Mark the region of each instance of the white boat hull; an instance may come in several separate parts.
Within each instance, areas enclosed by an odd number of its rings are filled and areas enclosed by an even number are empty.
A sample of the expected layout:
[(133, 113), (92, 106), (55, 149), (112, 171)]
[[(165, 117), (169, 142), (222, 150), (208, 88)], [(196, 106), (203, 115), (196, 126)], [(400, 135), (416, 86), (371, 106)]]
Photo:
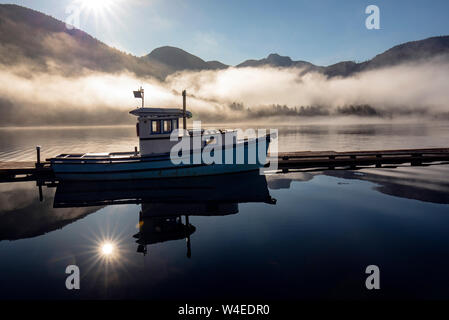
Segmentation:
[[(203, 161), (194, 164), (195, 154), (191, 153), (187, 157), (189, 161), (183, 161), (188, 163), (174, 164), (168, 154), (143, 157), (132, 157), (115, 159), (110, 157), (98, 157), (94, 159), (69, 159), (54, 158), (50, 159), (51, 165), (57, 179), (62, 180), (79, 180), (83, 181), (98, 180), (126, 180), (167, 178), (197, 176), (224, 174), (257, 170), (265, 165), (267, 152), (269, 144), (269, 136), (235, 144), (223, 149), (221, 163), (216, 163), (208, 164)], [(232, 164), (226, 164), (226, 152), (233, 151)], [(236, 163), (236, 156), (234, 156), (239, 153), (245, 155), (240, 163)]]

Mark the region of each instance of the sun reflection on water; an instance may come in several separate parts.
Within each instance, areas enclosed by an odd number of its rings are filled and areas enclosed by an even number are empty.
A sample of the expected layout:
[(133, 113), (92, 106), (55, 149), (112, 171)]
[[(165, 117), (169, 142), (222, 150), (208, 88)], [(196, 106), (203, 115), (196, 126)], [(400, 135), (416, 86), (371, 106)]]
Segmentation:
[(114, 244), (108, 241), (106, 241), (100, 245), (100, 252), (102, 256), (107, 257), (112, 257), (115, 255), (116, 251), (115, 249), (116, 249)]
[(93, 264), (99, 266), (113, 265), (117, 266), (121, 264), (125, 258), (122, 251), (124, 250), (120, 245), (122, 241), (119, 240), (119, 238), (107, 237), (96, 238), (93, 242), (90, 252), (92, 253), (91, 258)]

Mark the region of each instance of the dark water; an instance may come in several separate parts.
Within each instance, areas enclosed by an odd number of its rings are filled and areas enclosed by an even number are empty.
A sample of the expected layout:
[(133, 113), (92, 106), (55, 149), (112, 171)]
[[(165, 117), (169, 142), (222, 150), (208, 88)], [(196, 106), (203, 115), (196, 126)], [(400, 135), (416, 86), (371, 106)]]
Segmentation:
[[(0, 183), (0, 298), (51, 298), (74, 299), (82, 298), (201, 299), (315, 299), (378, 298), (401, 299), (408, 298), (449, 299), (449, 165), (441, 164), (427, 167), (402, 167), (345, 171), (301, 172), (263, 176), (249, 174), (133, 183), (83, 184), (63, 184), (43, 188), (43, 201), (40, 203), (36, 182)], [(443, 146), (444, 128), (371, 128), (375, 131), (354, 133), (348, 127), (335, 135), (336, 128), (289, 128), (279, 135), (286, 140), (285, 148), (297, 148), (301, 143), (314, 149), (338, 149), (350, 144), (355, 149), (374, 149), (380, 143), (385, 143), (386, 132), (390, 132), (392, 141), (410, 141), (403, 147), (413, 147), (415, 143), (421, 143), (420, 147)], [(100, 129), (82, 133), (75, 129), (70, 133), (55, 135), (45, 129), (34, 134), (29, 131), (1, 136), (2, 155), (11, 158), (15, 150), (32, 148), (33, 135), (54, 150), (70, 151), (90, 140), (90, 146), (126, 146), (116, 134), (132, 131), (128, 128)], [(368, 291), (365, 287), (365, 267), (376, 264), (380, 269), (380, 290)], [(78, 265), (81, 275), (81, 290), (66, 290), (67, 265)], [(335, 148), (325, 139), (330, 133), (340, 144)], [(310, 142), (323, 139), (318, 147)]]

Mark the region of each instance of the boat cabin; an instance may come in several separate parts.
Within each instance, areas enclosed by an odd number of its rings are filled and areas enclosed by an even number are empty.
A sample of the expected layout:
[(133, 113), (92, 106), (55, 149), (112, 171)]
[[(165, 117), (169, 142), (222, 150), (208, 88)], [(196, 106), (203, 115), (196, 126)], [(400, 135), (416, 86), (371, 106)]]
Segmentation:
[[(138, 121), (136, 125), (137, 134), (139, 138), (140, 146), (140, 155), (146, 155), (168, 153), (177, 141), (170, 141), (170, 136), (173, 131), (179, 128), (179, 119), (184, 117), (184, 113), (182, 109), (170, 108), (149, 108), (143, 107), (131, 111), (129, 113), (138, 117)], [(185, 118), (191, 118), (192, 116), (191, 112), (186, 111)]]

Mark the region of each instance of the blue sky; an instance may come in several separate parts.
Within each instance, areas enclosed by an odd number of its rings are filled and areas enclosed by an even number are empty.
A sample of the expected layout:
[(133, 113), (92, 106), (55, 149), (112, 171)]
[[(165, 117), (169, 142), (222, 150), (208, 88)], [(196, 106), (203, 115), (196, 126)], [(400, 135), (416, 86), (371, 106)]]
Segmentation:
[[(167, 45), (179, 47), (206, 60), (219, 60), (227, 64), (237, 64), (247, 59), (260, 59), (272, 53), (290, 56), (293, 60), (305, 60), (322, 66), (345, 60), (363, 61), (399, 43), (440, 35), (449, 35), (449, 0), (370, 0), (298, 0), (294, 1), (250, 0), (43, 0), (22, 0), (20, 1), (2, 1), (2, 3), (15, 3), (43, 12), (63, 21), (70, 15), (66, 10), (70, 4), (82, 5), (83, 2), (101, 2), (96, 10), (81, 10), (80, 28), (104, 42), (127, 52), (140, 56), (148, 53), (156, 47)], [(372, 3), (380, 8), (380, 30), (368, 30), (365, 26), (365, 8)]]

